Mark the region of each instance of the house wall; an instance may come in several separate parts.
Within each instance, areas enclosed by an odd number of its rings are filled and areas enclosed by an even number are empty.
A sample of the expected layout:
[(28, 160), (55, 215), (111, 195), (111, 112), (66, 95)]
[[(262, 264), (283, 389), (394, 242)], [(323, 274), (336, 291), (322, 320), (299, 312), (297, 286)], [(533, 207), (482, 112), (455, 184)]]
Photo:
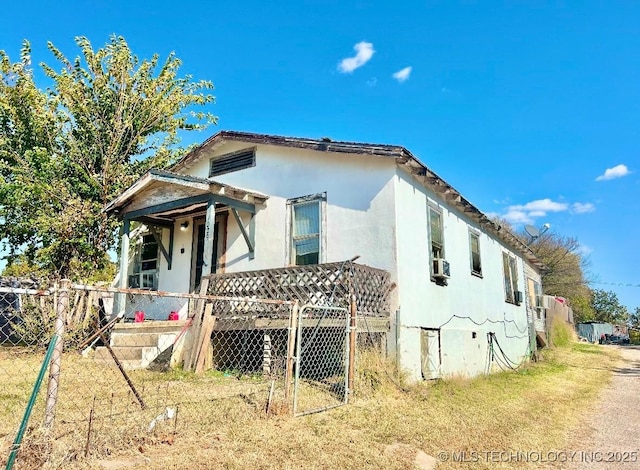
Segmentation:
[[(414, 380), (422, 378), (421, 345), (421, 330), (425, 328), (440, 329), (441, 375), (461, 375), (472, 376), (483, 372), (487, 369), (488, 346), (487, 333), (493, 332), (506, 355), (515, 362), (520, 362), (527, 355), (529, 344), (529, 328), (525, 303), (518, 306), (505, 302), (502, 256), (503, 250), (517, 256), (518, 290), (524, 292), (524, 274), (523, 259), (499, 241), (483, 232), (481, 228), (414, 180), (402, 170), (398, 168), (396, 190), (397, 255), (398, 259), (399, 341), (398, 351), (400, 362)], [(447, 286), (439, 286), (430, 279), (430, 250), (427, 219), (427, 204), (434, 204), (443, 214), (445, 258), (450, 262), (451, 275)], [(469, 227), (480, 231), (480, 248), (482, 268), (482, 278), (471, 274)]]
[[(274, 268), (289, 265), (287, 199), (326, 192), (326, 202), (323, 262), (338, 262), (360, 255), (358, 262), (395, 272), (394, 198), (395, 160), (368, 156), (323, 153), (319, 159), (316, 151), (260, 145), (256, 151), (256, 167), (214, 177), (216, 181), (270, 195), (264, 207), (260, 207), (256, 215), (256, 236), (255, 259), (249, 260), (247, 246), (234, 218), (229, 216), (225, 271), (230, 272)], [(186, 171), (190, 175), (208, 178), (210, 157), (249, 147), (240, 143), (227, 143)], [(243, 221), (248, 229), (249, 214), (240, 212)]]
[[(178, 220), (174, 228), (174, 245), (171, 270), (168, 269), (168, 262), (160, 252), (159, 257), (158, 290), (170, 292), (189, 292), (189, 285), (191, 269), (191, 250), (192, 228), (191, 222), (186, 232), (180, 230), (180, 224), (185, 220)], [(174, 311), (178, 312), (180, 320), (188, 317), (188, 300), (184, 298), (136, 295), (134, 296), (127, 296), (125, 310), (127, 318), (133, 318), (136, 311), (143, 311), (146, 319), (161, 320), (167, 320), (170, 313)], [(167, 229), (162, 229), (160, 233), (164, 247), (168, 250), (171, 232)], [(132, 256), (135, 252), (135, 241), (132, 241), (130, 252)], [(131, 262), (128, 273), (131, 274)], [(184, 249), (184, 253), (180, 252)]]
[[(288, 214), (287, 199), (326, 192), (327, 203), (324, 207), (323, 247), (322, 262), (338, 262), (361, 255), (357, 262), (390, 271), (394, 280), (395, 265), (394, 200), (395, 160), (368, 156), (325, 153), (319, 159), (314, 151), (266, 146), (258, 146), (256, 152), (256, 166), (228, 174), (216, 176), (215, 181), (269, 195), (264, 206), (259, 206), (256, 216), (255, 258), (250, 260), (247, 246), (233, 215), (228, 216), (225, 261), (222, 267), (225, 273), (274, 268), (289, 265)], [(174, 229), (173, 263), (170, 271), (165, 258), (160, 258), (157, 289), (174, 292), (190, 292), (194, 224), (192, 218), (177, 220)], [(233, 142), (222, 146), (182, 173), (208, 178), (210, 157), (249, 147), (243, 144)], [(166, 319), (169, 312), (176, 309), (174, 300), (167, 306), (161, 298), (153, 305), (144, 306), (146, 318)], [(239, 215), (248, 231), (250, 214), (240, 211)], [(164, 247), (169, 246), (169, 229), (162, 230)], [(179, 309), (181, 318), (186, 317), (186, 299)], [(190, 222), (186, 231), (180, 231), (180, 224), (186, 220)]]
[[(433, 356), (437, 350), (437, 376), (458, 375), (473, 376), (496, 366), (486, 362), (489, 354), (487, 335), (491, 331), (509, 358), (519, 363), (527, 355), (529, 344), (529, 323), (527, 319), (526, 297), (520, 306), (505, 302), (501, 254), (506, 251), (517, 256), (518, 290), (525, 292), (525, 264), (519, 256), (452, 207), (396, 166), (393, 158), (313, 152), (309, 150), (257, 145), (255, 167), (215, 177), (215, 181), (266, 194), (269, 198), (256, 214), (255, 259), (249, 259), (248, 249), (234, 218), (228, 217), (225, 272), (234, 272), (281, 267), (289, 264), (287, 199), (326, 192), (324, 247), (322, 262), (337, 262), (360, 255), (358, 262), (389, 271), (398, 286), (393, 293), (392, 309), (398, 316), (392, 315), (392, 330), (388, 343), (412, 379), (419, 380), (423, 377), (425, 349)], [(165, 260), (160, 263), (159, 290), (188, 291), (190, 287), (193, 222), (185, 232), (179, 231), (180, 219), (175, 226), (173, 268), (168, 272)], [(446, 258), (451, 264), (451, 277), (444, 288), (430, 280), (427, 207), (429, 203), (438, 207), (443, 215)], [(209, 158), (249, 147), (246, 143), (224, 143), (182, 173), (207, 178), (209, 169)], [(479, 231), (483, 278), (471, 274), (469, 227)], [(248, 227), (249, 215), (241, 212), (244, 223)], [(533, 268), (528, 267), (526, 272), (537, 274)], [(168, 230), (163, 235), (168, 246)], [(439, 330), (436, 335), (426, 329)]]

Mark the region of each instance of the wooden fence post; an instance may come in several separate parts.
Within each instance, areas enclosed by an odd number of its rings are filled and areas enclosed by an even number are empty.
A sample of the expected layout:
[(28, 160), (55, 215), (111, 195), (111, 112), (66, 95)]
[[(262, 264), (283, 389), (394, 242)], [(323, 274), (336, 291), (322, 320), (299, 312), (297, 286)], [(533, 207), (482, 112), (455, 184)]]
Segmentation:
[(349, 342), (349, 357), (348, 380), (348, 389), (349, 393), (353, 393), (354, 387), (355, 358), (356, 348), (356, 330), (357, 326), (356, 322), (357, 312), (356, 296), (352, 293), (351, 297), (350, 308), (350, 319)]
[[(195, 311), (193, 317), (193, 321), (189, 329), (192, 336), (192, 346), (186, 351), (183, 369), (188, 371), (195, 368), (199, 345), (198, 341), (201, 331), (206, 300), (199, 297), (194, 304)], [(209, 281), (209, 277), (203, 277), (201, 280), (199, 295), (206, 296), (208, 291)]]
[(51, 428), (53, 425), (58, 394), (60, 377), (60, 368), (63, 349), (63, 339), (65, 328), (67, 314), (69, 306), (69, 289), (71, 285), (71, 281), (67, 279), (62, 280), (59, 289), (57, 283), (53, 289), (58, 292), (57, 299), (55, 306), (56, 315), (54, 340), (56, 341), (50, 365), (49, 374), (49, 379), (47, 391), (44, 424), (45, 428)]
[[(296, 339), (297, 335), (298, 321), (299, 305), (298, 301), (295, 301), (291, 311), (288, 335), (288, 340), (287, 347), (288, 345), (285, 376), (285, 382), (284, 395), (286, 400), (288, 400), (290, 396), (291, 383), (293, 378), (293, 372), (295, 348)], [(298, 363), (297, 367), (299, 367)]]

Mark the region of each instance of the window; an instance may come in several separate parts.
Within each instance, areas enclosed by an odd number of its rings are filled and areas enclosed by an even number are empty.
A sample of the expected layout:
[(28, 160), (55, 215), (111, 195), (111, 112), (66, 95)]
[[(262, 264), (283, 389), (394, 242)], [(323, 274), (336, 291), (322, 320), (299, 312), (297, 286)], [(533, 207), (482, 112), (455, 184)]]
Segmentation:
[(321, 262), (322, 214), (322, 203), (326, 197), (323, 195), (316, 195), (295, 199), (289, 201), (291, 218), (291, 253), (290, 262), (296, 265), (302, 265), (317, 264)]
[(516, 303), (516, 293), (518, 290), (518, 279), (516, 258), (503, 251), (503, 269), (504, 277), (505, 297), (505, 301), (512, 303)]
[(529, 297), (530, 307), (536, 309), (536, 315), (538, 319), (541, 319), (541, 312), (542, 302), (542, 291), (541, 284), (537, 281), (531, 278), (527, 278), (527, 284)]
[(481, 276), (482, 272), (480, 252), (480, 237), (478, 233), (474, 232), (469, 232), (470, 242), (471, 264), (471, 271), (473, 275)]
[(209, 177), (211, 177), (223, 174), (228, 173), (255, 166), (255, 148), (245, 149), (210, 159), (210, 166)]
[(159, 249), (158, 244), (153, 235), (149, 234), (143, 236), (141, 243), (137, 246), (133, 266), (133, 271), (129, 278), (129, 287), (134, 288), (157, 290), (158, 273), (159, 263)]
[[(443, 221), (441, 212), (430, 206), (428, 208), (428, 219), (430, 243), (431, 271), (432, 277), (438, 271), (437, 262), (437, 258), (444, 258), (445, 255), (444, 250), (444, 244)], [(442, 278), (438, 278), (436, 282), (446, 285), (446, 281)]]

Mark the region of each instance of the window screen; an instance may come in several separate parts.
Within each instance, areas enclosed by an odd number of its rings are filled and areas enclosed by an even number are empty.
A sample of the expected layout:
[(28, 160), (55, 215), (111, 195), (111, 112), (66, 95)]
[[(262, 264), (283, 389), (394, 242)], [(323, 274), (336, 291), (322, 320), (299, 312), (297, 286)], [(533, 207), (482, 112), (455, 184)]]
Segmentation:
[(320, 257), (320, 199), (292, 205), (292, 262), (298, 265), (318, 264)]

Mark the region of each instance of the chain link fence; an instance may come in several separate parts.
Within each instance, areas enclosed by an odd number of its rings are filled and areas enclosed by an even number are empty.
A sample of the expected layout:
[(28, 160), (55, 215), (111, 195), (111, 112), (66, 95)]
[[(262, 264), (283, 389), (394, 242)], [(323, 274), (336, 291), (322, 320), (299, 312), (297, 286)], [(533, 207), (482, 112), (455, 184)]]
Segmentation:
[[(4, 281), (0, 287), (0, 380), (2, 384), (0, 412), (0, 464), (15, 459), (15, 468), (39, 468), (44, 462), (55, 460), (59, 465), (90, 456), (106, 456), (120, 450), (158, 441), (165, 442), (187, 429), (208, 428), (236, 408), (245, 415), (247, 406), (259, 414), (289, 412), (293, 365), (289, 344), (294, 334), (289, 323), (295, 302), (231, 298), (191, 294), (179, 294), (76, 285), (42, 287), (34, 283)], [(45, 371), (39, 389), (34, 388), (41, 371)], [(25, 418), (25, 410), (32, 401), (30, 416)], [(23, 433), (22, 440), (15, 439), (18, 429)]]
[(348, 309), (341, 307), (325, 307), (306, 305), (300, 310), (297, 332), (297, 350), (296, 354), (297, 366), (295, 376), (293, 416), (300, 416), (330, 409), (347, 403), (349, 394), (349, 375), (350, 341), (350, 315)]
[[(54, 285), (0, 278), (0, 465), (16, 468), (40, 468), (46, 463), (59, 467), (91, 457), (105, 457), (140, 446), (172, 442), (176, 435), (189, 432), (206, 432), (218, 423), (252, 412), (256, 417), (292, 413), (297, 416), (329, 409), (346, 403), (353, 385), (353, 368), (356, 345), (355, 309), (378, 313), (388, 292), (375, 296), (376, 283), (372, 283), (349, 301), (344, 283), (358, 276), (366, 279), (367, 269), (360, 267), (360, 274), (340, 263), (309, 271), (309, 276), (300, 270), (277, 270), (237, 275), (243, 287), (241, 292), (227, 275), (204, 280), (198, 295), (62, 283)], [(388, 280), (377, 271), (370, 276), (388, 286)], [(296, 294), (308, 304), (300, 309)]]

